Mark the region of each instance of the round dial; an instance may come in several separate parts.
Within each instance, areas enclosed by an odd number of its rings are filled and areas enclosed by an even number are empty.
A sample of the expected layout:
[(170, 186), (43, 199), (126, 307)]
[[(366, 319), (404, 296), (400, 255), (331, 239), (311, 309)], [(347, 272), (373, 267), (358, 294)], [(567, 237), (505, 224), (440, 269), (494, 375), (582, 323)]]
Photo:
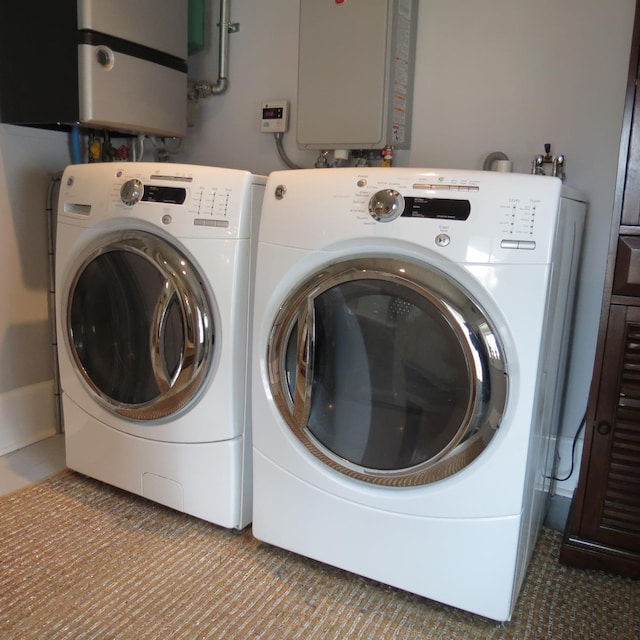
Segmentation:
[(143, 194), (144, 190), (142, 182), (138, 179), (130, 179), (123, 184), (120, 191), (121, 200), (125, 205), (131, 206), (139, 202)]
[(369, 211), (371, 216), (377, 221), (386, 222), (392, 221), (402, 214), (405, 204), (403, 196), (397, 191), (393, 189), (384, 189), (376, 192), (370, 199), (369, 204)]

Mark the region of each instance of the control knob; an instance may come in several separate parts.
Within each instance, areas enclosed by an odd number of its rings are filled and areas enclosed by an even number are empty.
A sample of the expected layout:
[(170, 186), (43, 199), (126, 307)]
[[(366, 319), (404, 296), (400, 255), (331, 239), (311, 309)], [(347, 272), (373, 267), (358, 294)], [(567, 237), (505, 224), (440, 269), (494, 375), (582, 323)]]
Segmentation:
[(139, 202), (143, 194), (144, 190), (142, 182), (138, 179), (129, 179), (122, 186), (120, 192), (121, 199), (124, 204), (130, 206), (134, 205)]
[(369, 214), (376, 220), (382, 222), (388, 222), (394, 220), (403, 213), (405, 204), (403, 196), (397, 191), (393, 189), (383, 189), (375, 193), (369, 200)]

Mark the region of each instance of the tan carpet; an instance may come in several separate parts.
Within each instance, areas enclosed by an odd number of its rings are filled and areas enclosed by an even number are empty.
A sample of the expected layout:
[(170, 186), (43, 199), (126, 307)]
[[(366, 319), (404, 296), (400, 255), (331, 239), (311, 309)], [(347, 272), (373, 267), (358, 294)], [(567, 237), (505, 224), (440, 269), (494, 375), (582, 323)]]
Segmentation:
[(0, 637), (4, 640), (27, 639), (119, 640), (218, 639), (405, 639), (612, 639), (640, 639), (640, 583), (631, 579), (567, 568), (557, 563), (560, 533), (544, 529), (512, 621), (502, 625), (359, 577), (257, 542), (248, 530), (241, 533), (227, 531), (68, 471), (0, 500)]

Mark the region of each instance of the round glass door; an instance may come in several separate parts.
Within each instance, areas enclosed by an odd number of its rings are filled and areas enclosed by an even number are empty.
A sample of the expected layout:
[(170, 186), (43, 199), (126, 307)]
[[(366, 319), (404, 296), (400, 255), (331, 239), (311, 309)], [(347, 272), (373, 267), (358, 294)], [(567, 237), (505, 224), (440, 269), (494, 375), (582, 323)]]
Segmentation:
[(409, 261), (375, 257), (342, 261), (307, 279), (283, 303), (271, 331), (267, 357), (270, 386), (275, 402), (291, 430), (317, 458), (343, 473), (374, 484), (413, 486), (440, 480), (464, 468), (484, 450), (499, 426), (507, 398), (507, 374), (501, 342), (486, 314), (468, 292), (442, 272)]
[(71, 285), (68, 298), (66, 324), (68, 341), (77, 369), (99, 403), (109, 411), (128, 418), (142, 421), (159, 420), (175, 414), (185, 408), (198, 393), (207, 378), (212, 366), (214, 339), (213, 314), (208, 295), (196, 269), (182, 253), (163, 239), (149, 233), (138, 232), (118, 233), (106, 238), (82, 263)]

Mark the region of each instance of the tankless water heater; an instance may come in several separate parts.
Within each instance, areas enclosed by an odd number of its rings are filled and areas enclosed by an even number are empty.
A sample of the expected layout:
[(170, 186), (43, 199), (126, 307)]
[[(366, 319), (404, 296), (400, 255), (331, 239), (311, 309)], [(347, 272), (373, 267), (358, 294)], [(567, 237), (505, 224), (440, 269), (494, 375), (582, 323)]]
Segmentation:
[(185, 135), (187, 123), (187, 68), (188, 2), (182, 0), (35, 0), (3, 3), (0, 10), (0, 119), (5, 123), (40, 126), (77, 125), (123, 132), (181, 137)]
[(380, 149), (388, 145), (401, 149), (410, 147), (412, 97), (417, 23), (418, 0), (300, 0), (299, 62), (297, 116), (297, 142), (302, 148), (339, 149)]

